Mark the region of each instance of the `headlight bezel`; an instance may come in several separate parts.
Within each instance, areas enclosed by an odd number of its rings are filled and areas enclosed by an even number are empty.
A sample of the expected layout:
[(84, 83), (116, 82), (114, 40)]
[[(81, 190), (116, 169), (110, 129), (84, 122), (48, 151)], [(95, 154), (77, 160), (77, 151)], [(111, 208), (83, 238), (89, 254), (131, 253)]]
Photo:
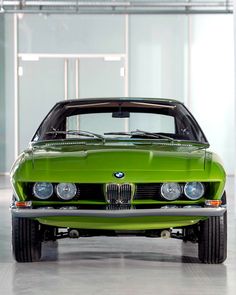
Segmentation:
[[(183, 189), (184, 193), (184, 194), (188, 199), (192, 201), (196, 201), (200, 199), (204, 196), (205, 192), (205, 187), (203, 183), (201, 182), (195, 181), (191, 181), (193, 182), (186, 182)], [(188, 187), (191, 183), (192, 184), (194, 183), (200, 185), (201, 189), (202, 189), (201, 193), (198, 197), (194, 197), (188, 196), (190, 195), (186, 192), (187, 188), (187, 185)]]
[[(76, 197), (78, 190), (78, 189), (75, 183), (63, 182), (64, 183), (59, 183), (55, 185), (55, 190), (57, 197), (61, 200), (66, 201), (70, 201), (75, 197)], [(62, 196), (60, 191), (59, 190), (61, 186), (63, 186), (64, 185), (73, 187), (74, 191), (74, 192), (69, 198), (67, 197)]]
[[(33, 186), (33, 194), (37, 199), (42, 200), (42, 201), (47, 200), (53, 195), (54, 191), (54, 187), (52, 183), (48, 182), (35, 182)], [(37, 192), (36, 188), (37, 190), (37, 186), (41, 185), (45, 185), (44, 184), (50, 185), (49, 186), (51, 190), (50, 193), (46, 196), (39, 196), (41, 195)]]
[[(176, 182), (166, 182), (162, 184), (161, 187), (161, 194), (162, 198), (163, 198), (167, 201), (175, 201), (181, 197), (182, 193), (182, 185), (181, 187), (180, 183)], [(172, 184), (173, 186), (173, 184), (177, 186), (179, 190), (179, 195), (177, 197), (173, 198), (169, 198), (164, 194), (163, 189), (164, 191), (164, 186), (167, 186)]]

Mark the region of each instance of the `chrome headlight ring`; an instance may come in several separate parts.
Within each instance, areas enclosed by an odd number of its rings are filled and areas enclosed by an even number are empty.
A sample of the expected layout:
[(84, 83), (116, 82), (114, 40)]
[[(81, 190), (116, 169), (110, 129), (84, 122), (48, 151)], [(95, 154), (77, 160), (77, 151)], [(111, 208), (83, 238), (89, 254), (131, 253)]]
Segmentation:
[(50, 198), (52, 196), (53, 192), (53, 187), (52, 183), (44, 182), (36, 182), (33, 187), (33, 192), (34, 196), (41, 200), (45, 200)]
[(182, 192), (182, 189), (179, 183), (171, 182), (167, 182), (169, 183), (163, 183), (161, 187), (161, 194), (163, 198), (169, 201), (173, 201), (177, 199), (181, 196)]
[(77, 188), (75, 184), (73, 183), (60, 183), (56, 185), (56, 190), (57, 196), (63, 200), (67, 200), (66, 201), (73, 199), (76, 196), (77, 192)]
[(189, 182), (185, 184), (184, 188), (184, 192), (185, 196), (191, 200), (197, 200), (201, 198), (204, 194), (205, 190), (204, 185), (200, 182)]

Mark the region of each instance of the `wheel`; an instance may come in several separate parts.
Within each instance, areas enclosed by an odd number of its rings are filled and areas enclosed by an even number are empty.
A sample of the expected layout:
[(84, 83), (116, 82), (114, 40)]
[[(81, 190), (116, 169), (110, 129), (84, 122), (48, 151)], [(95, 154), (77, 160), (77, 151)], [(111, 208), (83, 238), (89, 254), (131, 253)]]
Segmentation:
[[(198, 255), (201, 262), (211, 264), (217, 264), (222, 263), (226, 260), (227, 254), (227, 212), (225, 212), (223, 216), (211, 217), (204, 221), (200, 223), (199, 243), (198, 246)], [(225, 193), (222, 197), (222, 204), (226, 204), (226, 198)]]
[(26, 218), (12, 217), (12, 243), (13, 253), (15, 258), (17, 262), (35, 262), (40, 260), (41, 256), (41, 248), (42, 246), (40, 228), (39, 224), (37, 221)]

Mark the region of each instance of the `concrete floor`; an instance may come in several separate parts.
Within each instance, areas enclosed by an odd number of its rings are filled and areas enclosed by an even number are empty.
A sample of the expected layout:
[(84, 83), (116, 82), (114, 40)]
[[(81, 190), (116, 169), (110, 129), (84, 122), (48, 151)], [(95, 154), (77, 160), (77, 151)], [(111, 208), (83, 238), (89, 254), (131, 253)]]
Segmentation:
[(98, 294), (111, 295), (123, 294), (127, 295), (172, 294), (215, 294), (236, 294), (236, 203), (234, 199), (234, 178), (228, 178), (227, 189), (229, 214), (228, 219), (228, 258), (223, 265), (205, 265), (200, 263), (197, 258), (197, 246), (190, 243), (185, 244), (178, 240), (167, 240), (135, 237), (117, 238), (82, 238), (78, 240), (62, 240), (57, 243), (46, 243), (43, 248), (43, 260), (38, 263), (31, 263), (19, 264), (14, 261), (11, 254), (11, 230), (9, 206), (9, 201), (11, 197), (8, 178), (0, 178), (0, 294), (9, 295), (14, 294), (31, 295), (38, 294), (42, 295), (53, 294)]

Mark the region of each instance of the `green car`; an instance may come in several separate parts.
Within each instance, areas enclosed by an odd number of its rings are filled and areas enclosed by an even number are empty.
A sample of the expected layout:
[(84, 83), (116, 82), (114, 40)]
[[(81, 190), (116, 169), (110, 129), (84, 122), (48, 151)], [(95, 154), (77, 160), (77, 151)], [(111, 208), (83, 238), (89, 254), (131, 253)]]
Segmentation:
[(14, 258), (19, 262), (40, 261), (42, 242), (64, 238), (75, 238), (93, 236), (104, 236), (111, 237), (123, 235), (136, 235), (150, 237), (175, 238), (198, 243), (198, 256), (201, 262), (215, 264), (224, 262), (227, 255), (227, 219), (225, 187), (225, 172), (221, 162), (217, 155), (208, 150), (209, 144), (197, 122), (182, 103), (174, 100), (139, 98), (71, 99), (57, 103), (43, 121), (34, 135), (29, 147), (18, 158), (14, 164), (11, 173), (11, 180), (14, 193), (11, 207), (12, 217), (12, 239)]

